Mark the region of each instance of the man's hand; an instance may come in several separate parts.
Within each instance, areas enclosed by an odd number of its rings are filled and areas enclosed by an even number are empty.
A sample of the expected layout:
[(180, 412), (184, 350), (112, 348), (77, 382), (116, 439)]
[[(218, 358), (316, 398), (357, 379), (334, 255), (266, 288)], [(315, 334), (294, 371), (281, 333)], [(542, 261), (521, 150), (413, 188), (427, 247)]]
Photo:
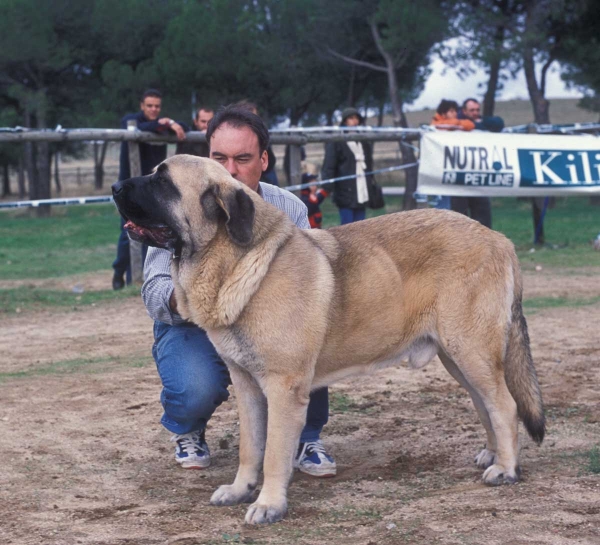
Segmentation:
[(170, 129), (174, 131), (176, 135), (178, 140), (183, 141), (186, 137), (185, 132), (181, 125), (169, 118), (165, 117), (158, 120), (159, 124), (164, 125), (168, 125)]
[(185, 132), (181, 125), (173, 121), (170, 125), (170, 129), (174, 131), (176, 133), (177, 139), (181, 141), (185, 140), (186, 136)]

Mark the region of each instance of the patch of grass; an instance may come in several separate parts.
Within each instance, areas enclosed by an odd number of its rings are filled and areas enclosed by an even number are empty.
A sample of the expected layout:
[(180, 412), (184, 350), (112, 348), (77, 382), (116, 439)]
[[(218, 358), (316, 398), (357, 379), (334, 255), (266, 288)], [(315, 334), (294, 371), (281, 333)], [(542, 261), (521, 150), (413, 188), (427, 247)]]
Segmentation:
[(548, 244), (542, 247), (536, 247), (534, 252), (529, 252), (533, 247), (534, 229), (530, 201), (513, 198), (492, 199), (492, 220), (494, 229), (503, 233), (514, 243), (520, 260), (524, 268), (537, 264), (560, 267), (600, 266), (600, 252), (594, 251), (590, 243), (597, 235), (600, 228), (598, 217), (600, 210), (597, 206), (590, 205), (588, 197), (556, 198), (556, 206), (547, 210), (544, 223), (545, 239)]
[(46, 365), (21, 371), (7, 372), (0, 372), (0, 383), (13, 380), (42, 376), (71, 374), (79, 372), (88, 373), (94, 373), (103, 372), (106, 368), (107, 364), (117, 363), (127, 367), (144, 367), (152, 363), (152, 358), (147, 356), (142, 357), (125, 358), (104, 357), (100, 358), (84, 358), (58, 361), (50, 363)]
[(334, 509), (328, 512), (331, 522), (336, 523), (355, 520), (357, 518), (375, 520), (381, 520), (384, 515), (375, 509), (371, 508), (362, 509), (347, 505), (339, 509)]
[(110, 268), (116, 254), (116, 245), (120, 230), (120, 222), (118, 213), (113, 205), (87, 205), (81, 206), (52, 207), (52, 217), (46, 218), (33, 217), (31, 211), (0, 212), (0, 239), (2, 243), (0, 251), (0, 278), (7, 279), (60, 277), (67, 275), (106, 269)]
[(330, 392), (329, 397), (329, 405), (331, 410), (335, 412), (342, 413), (350, 411), (353, 405), (353, 403), (349, 397), (345, 394), (338, 392)]
[(525, 299), (523, 302), (523, 307), (527, 310), (541, 310), (549, 308), (568, 307), (574, 308), (579, 307), (592, 305), (600, 302), (600, 297), (595, 297), (584, 299), (574, 299), (562, 297), (539, 297), (537, 298)]
[(587, 466), (587, 471), (596, 474), (600, 474), (600, 449), (599, 445), (596, 445), (586, 453), (587, 461), (588, 459)]
[(139, 296), (140, 288), (136, 286), (128, 286), (122, 290), (117, 291), (111, 290), (90, 291), (79, 294), (68, 291), (39, 289), (25, 286), (11, 289), (0, 290), (0, 313), (12, 313), (36, 310), (46, 307), (79, 307), (93, 305), (100, 302), (121, 299), (128, 297)]
[[(36, 218), (28, 211), (0, 211), (0, 279), (50, 278), (109, 269), (116, 253), (116, 244), (120, 231), (119, 215), (112, 204), (54, 207), (50, 218)], [(555, 207), (547, 211), (545, 225), (545, 238), (549, 244), (530, 253), (533, 237), (533, 226), (530, 201), (513, 198), (497, 198), (492, 200), (493, 226), (513, 241), (524, 268), (531, 268), (538, 264), (548, 267), (565, 267), (600, 266), (600, 252), (594, 251), (589, 243), (598, 235), (600, 224), (597, 218), (600, 208), (590, 205), (587, 197), (557, 198)], [(339, 213), (331, 198), (327, 198), (322, 206), (324, 228), (339, 225)], [(379, 210), (367, 210), (367, 218), (402, 210), (403, 197), (386, 197), (386, 208)]]

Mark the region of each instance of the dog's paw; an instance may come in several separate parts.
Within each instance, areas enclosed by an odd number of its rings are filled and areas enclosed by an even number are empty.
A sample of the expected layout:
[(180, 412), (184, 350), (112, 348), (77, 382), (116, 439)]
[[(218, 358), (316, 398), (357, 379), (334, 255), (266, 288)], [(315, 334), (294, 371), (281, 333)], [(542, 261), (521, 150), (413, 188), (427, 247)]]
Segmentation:
[(516, 484), (519, 480), (519, 471), (509, 471), (499, 464), (494, 464), (487, 468), (483, 475), (483, 480), (486, 485), (491, 486), (498, 486), (504, 484)]
[(254, 493), (254, 487), (248, 486), (241, 490), (233, 484), (231, 485), (222, 485), (214, 492), (210, 500), (210, 504), (217, 506), (229, 506), (251, 501)]
[(247, 512), (245, 519), (245, 523), (250, 525), (269, 524), (277, 522), (283, 519), (287, 511), (287, 503), (285, 500), (277, 504), (268, 504), (261, 502), (259, 498), (255, 503), (251, 505)]
[(496, 461), (496, 453), (493, 451), (484, 448), (475, 458), (475, 462), (477, 466), (482, 469), (486, 469), (493, 465)]

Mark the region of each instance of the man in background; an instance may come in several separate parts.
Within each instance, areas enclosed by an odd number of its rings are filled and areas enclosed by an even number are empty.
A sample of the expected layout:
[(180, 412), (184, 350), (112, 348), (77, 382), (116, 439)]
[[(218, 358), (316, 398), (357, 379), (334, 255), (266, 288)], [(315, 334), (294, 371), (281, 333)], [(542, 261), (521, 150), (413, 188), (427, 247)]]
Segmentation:
[[(123, 117), (120, 124), (120, 129), (127, 129), (129, 120), (135, 120), (138, 130), (153, 132), (158, 134), (175, 133), (179, 140), (184, 140), (186, 127), (168, 117), (160, 117), (162, 105), (162, 95), (157, 89), (148, 89), (143, 93), (140, 103), (140, 111)], [(114, 290), (122, 289), (126, 283), (131, 284), (131, 272), (129, 239), (127, 233), (123, 228), (125, 222), (121, 217), (121, 231), (118, 242), (116, 258), (112, 265), (114, 270), (112, 285)], [(163, 143), (150, 143), (140, 142), (139, 146), (141, 170), (141, 175), (147, 175), (167, 157), (167, 145)], [(128, 141), (121, 142), (119, 170), (119, 181), (131, 178)], [(144, 255), (147, 248), (144, 246)]]
[[(209, 146), (207, 142), (194, 142), (186, 140), (177, 143), (176, 154), (186, 154), (204, 157), (209, 157)], [(194, 129), (205, 134), (209, 123), (214, 116), (214, 112), (212, 108), (203, 106), (198, 109), (193, 121)]]
[(475, 124), (475, 129), (491, 132), (501, 132), (504, 127), (504, 121), (501, 117), (495, 116), (488, 116), (482, 117), (481, 112), (481, 106), (478, 100), (474, 98), (468, 98), (463, 103), (462, 108), (458, 115), (458, 119), (467, 119), (473, 121)]
[[(451, 197), (451, 209), (470, 217), (473, 219), (490, 228), (492, 227), (491, 202), (490, 197)], [(491, 132), (501, 132), (504, 127), (504, 122), (502, 118), (495, 116), (481, 117), (481, 106), (478, 100), (474, 98), (468, 98), (463, 102), (461, 110), (458, 114), (458, 118), (472, 121), (475, 125), (475, 129)]]

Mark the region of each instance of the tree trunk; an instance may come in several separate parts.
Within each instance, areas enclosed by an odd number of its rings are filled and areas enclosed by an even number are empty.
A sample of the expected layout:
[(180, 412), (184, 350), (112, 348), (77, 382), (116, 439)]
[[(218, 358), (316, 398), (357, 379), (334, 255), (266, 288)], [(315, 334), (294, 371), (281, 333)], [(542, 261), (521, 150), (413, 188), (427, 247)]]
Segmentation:
[(534, 52), (528, 47), (523, 54), (524, 65), (523, 64), (528, 91), (534, 114), (534, 122), (538, 124), (550, 124), (549, 111), (549, 102), (544, 96), (544, 94), (537, 82), (535, 74)]
[(2, 191), (2, 197), (5, 197), (11, 194), (10, 185), (9, 167), (7, 163), (2, 166), (3, 181), (2, 186), (3, 186)]
[[(39, 192), (37, 171), (36, 166), (36, 149), (33, 142), (26, 142), (24, 145), (24, 161), (28, 179), (29, 191), (29, 200), (37, 200)], [(30, 111), (25, 111), (25, 127), (31, 128), (32, 124), (32, 117)]]
[(500, 67), (500, 59), (493, 61), (490, 65), (490, 74), (486, 91), (483, 102), (483, 116), (493, 116), (495, 107), (495, 97), (497, 92)]
[(385, 101), (381, 101), (379, 105), (378, 112), (378, 119), (377, 124), (378, 128), (383, 126), (384, 115), (385, 105)]
[(24, 148), (21, 148), (20, 150), (18, 162), (18, 187), (19, 199), (22, 200), (25, 198), (26, 191), (25, 186), (25, 171), (24, 152)]
[[(498, 90), (498, 86), (502, 57), (501, 52), (503, 48), (506, 32), (505, 24), (501, 23), (496, 28), (494, 34), (493, 41), (495, 48), (495, 58), (490, 62), (489, 69), (489, 76), (487, 88), (483, 102), (483, 116), (493, 116), (495, 108), (495, 98)], [(505, 0), (495, 4), (497, 5), (506, 20), (509, 14), (509, 5), (508, 0)]]
[[(36, 153), (35, 164), (37, 172), (38, 190), (38, 199), (47, 199), (51, 198), (51, 164), (50, 147), (49, 142), (40, 142), (36, 144)], [(37, 125), (38, 130), (46, 128), (45, 112), (43, 103), (41, 103), (36, 113)], [(50, 216), (51, 210), (49, 204), (36, 208), (36, 215), (39, 217), (46, 217)]]
[[(51, 194), (50, 182), (51, 178), (51, 165), (49, 147), (49, 142), (37, 142), (36, 165), (38, 176), (39, 193), (37, 198), (42, 199), (51, 199)], [(37, 217), (46, 217), (50, 216), (51, 210), (50, 205), (44, 205), (37, 208)]]
[[(387, 70), (389, 92), (393, 111), (393, 120), (394, 126), (399, 127), (408, 128), (408, 124), (403, 111), (403, 104), (398, 92), (398, 88), (396, 72), (392, 64), (388, 62), (388, 72)], [(416, 166), (405, 169), (405, 192), (403, 202), (403, 210), (411, 210), (417, 207), (415, 196), (417, 189), (417, 183), (418, 171)], [(402, 165), (416, 163), (416, 158), (413, 147), (407, 143), (401, 140), (399, 144), (402, 157)]]
[(102, 189), (103, 185), (104, 170), (103, 165), (105, 158), (107, 147), (108, 142), (104, 141), (101, 145), (100, 150), (98, 149), (99, 145), (98, 142), (95, 141), (93, 145), (94, 155), (94, 186), (96, 190)]
[(290, 119), (290, 127), (294, 127), (298, 126), (299, 121), (300, 117), (299, 118), (298, 112), (296, 108), (291, 108), (289, 117)]
[(54, 166), (55, 164), (54, 173), (55, 185), (57, 193), (61, 193), (62, 189), (60, 179), (59, 163), (60, 161), (60, 152), (57, 150), (54, 154)]

